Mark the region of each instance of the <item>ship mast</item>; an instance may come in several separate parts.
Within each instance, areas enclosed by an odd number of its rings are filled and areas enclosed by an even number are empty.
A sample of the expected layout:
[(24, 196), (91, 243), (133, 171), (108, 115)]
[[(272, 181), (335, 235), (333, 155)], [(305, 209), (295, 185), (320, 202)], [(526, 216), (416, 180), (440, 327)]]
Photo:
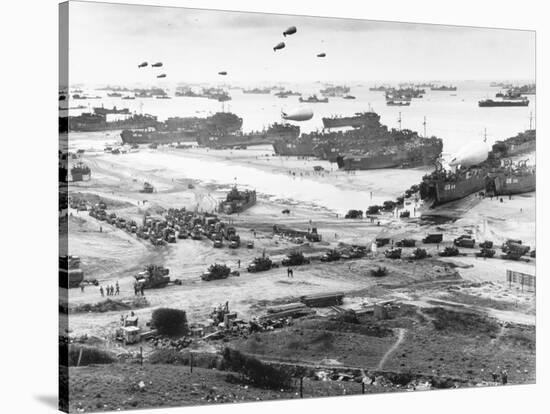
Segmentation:
[(424, 138), (427, 138), (427, 133), (426, 128), (427, 124), (426, 120), (426, 116), (424, 116), (423, 126), (424, 128)]
[(402, 129), (402, 123), (401, 112), (399, 112), (398, 125), (399, 123), (399, 131), (403, 130)]

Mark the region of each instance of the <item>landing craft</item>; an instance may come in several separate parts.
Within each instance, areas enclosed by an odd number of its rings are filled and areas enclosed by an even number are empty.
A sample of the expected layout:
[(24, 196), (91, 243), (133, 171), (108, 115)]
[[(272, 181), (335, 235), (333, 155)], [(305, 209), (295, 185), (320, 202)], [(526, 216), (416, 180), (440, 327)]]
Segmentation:
[(162, 62), (158, 62), (151, 65), (153, 67), (161, 67), (163, 66)]
[(488, 153), (491, 148), (486, 142), (477, 142), (466, 146), (462, 149), (457, 152), (453, 158), (449, 161), (449, 165), (453, 167), (460, 166), (466, 167), (476, 165), (486, 160), (488, 156)]
[(166, 78), (167, 75), (165, 74), (161, 74), (156, 77), (158, 78)]
[(222, 71), (217, 73), (220, 75), (224, 75), (223, 76), (227, 75), (227, 72), (226, 71)]
[(285, 48), (285, 43), (283, 42), (281, 42), (277, 44), (273, 49), (274, 51), (279, 50)]
[(318, 55), (317, 53), (317, 57), (321, 57), (322, 59), (322, 57), (326, 57), (326, 54), (324, 53), (319, 53)]
[(138, 68), (146, 67), (148, 64), (147, 62), (144, 62), (140, 64), (139, 63)]
[(291, 26), (283, 32), (283, 34), (286, 38), (287, 35), (291, 35), (296, 33), (297, 31), (296, 27), (295, 26)]
[(296, 108), (288, 112), (281, 111), (281, 115), (284, 120), (301, 121), (306, 121), (312, 119), (313, 115), (313, 111), (309, 108)]

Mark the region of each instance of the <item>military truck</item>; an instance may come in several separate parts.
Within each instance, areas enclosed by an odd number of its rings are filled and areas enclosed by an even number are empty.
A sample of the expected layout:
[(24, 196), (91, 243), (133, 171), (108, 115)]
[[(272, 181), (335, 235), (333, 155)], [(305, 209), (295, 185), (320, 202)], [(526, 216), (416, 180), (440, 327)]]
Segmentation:
[(253, 262), (247, 267), (247, 271), (252, 273), (257, 272), (269, 270), (272, 268), (275, 268), (279, 266), (273, 262), (269, 257), (263, 256), (261, 257), (254, 258)]
[(146, 289), (161, 288), (167, 286), (170, 282), (169, 269), (162, 267), (164, 266), (150, 265), (146, 265), (144, 271), (140, 272), (135, 276), (137, 287)]
[(398, 247), (415, 247), (416, 243), (416, 240), (414, 239), (403, 239), (401, 240), (396, 242), (395, 245)]
[(493, 242), (491, 241), (485, 241), (481, 243), (479, 243), (479, 247), (482, 249), (492, 249), (493, 247)]
[(201, 276), (201, 280), (207, 281), (227, 278), (230, 275), (231, 271), (229, 267), (223, 264), (212, 264)]
[(400, 248), (393, 248), (385, 251), (384, 254), (386, 258), (395, 259), (400, 259), (401, 257), (402, 249)]
[(282, 260), (282, 265), (285, 266), (297, 266), (306, 264), (310, 264), (310, 260), (305, 257), (302, 252), (290, 252), (292, 253), (288, 254), (286, 258)]
[(390, 243), (390, 238), (386, 238), (381, 237), (377, 238), (376, 237), (375, 242), (377, 247), (382, 247)]
[(422, 238), (422, 242), (427, 244), (430, 243), (441, 243), (443, 239), (443, 235), (441, 234), (437, 234), (431, 233), (433, 234), (428, 234), (423, 240)]
[(474, 248), (475, 244), (475, 240), (469, 235), (462, 235), (453, 240), (454, 245), (458, 247)]
[(477, 257), (490, 258), (494, 257), (495, 253), (496, 253), (495, 250), (489, 248), (483, 247), (485, 248), (481, 248), (480, 252), (476, 252), (475, 255)]
[(320, 260), (323, 262), (329, 262), (336, 261), (340, 260), (341, 256), (341, 254), (336, 250), (330, 250), (321, 256)]
[(450, 247), (445, 247), (445, 249), (437, 254), (440, 256), (443, 257), (449, 257), (458, 256), (460, 253), (458, 248), (453, 246), (448, 246)]

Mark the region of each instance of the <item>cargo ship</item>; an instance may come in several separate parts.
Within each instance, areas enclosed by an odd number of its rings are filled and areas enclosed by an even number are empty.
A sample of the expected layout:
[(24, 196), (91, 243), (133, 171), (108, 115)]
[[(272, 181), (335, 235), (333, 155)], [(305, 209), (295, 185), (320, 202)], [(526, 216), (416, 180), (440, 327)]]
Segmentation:
[(322, 98), (318, 98), (316, 95), (312, 95), (312, 96), (305, 98), (304, 98), (300, 96), (299, 101), (299, 102), (306, 103), (328, 103), (328, 101), (329, 101), (327, 97)]
[(239, 131), (235, 133), (213, 134), (201, 134), (197, 139), (199, 145), (217, 149), (235, 147), (242, 147), (258, 145), (266, 145), (273, 144), (279, 141), (286, 140), (294, 140), (300, 135), (300, 127), (295, 125), (274, 123), (265, 130), (257, 132), (243, 133)]
[(430, 89), (432, 91), (457, 91), (457, 87), (456, 86), (448, 85), (450, 86), (442, 85), (440, 86), (431, 86)]
[(406, 141), (405, 143), (371, 150), (360, 153), (350, 153), (337, 156), (336, 161), (340, 169), (347, 170), (364, 170), (390, 168), (412, 168), (420, 166), (433, 164), (438, 159), (441, 154), (442, 148), (442, 143), (440, 139), (434, 138), (424, 138), (418, 137), (415, 139)]
[(307, 157), (311, 156), (337, 163), (340, 169), (364, 169), (402, 167), (430, 164), (441, 154), (442, 146), (442, 140), (438, 138), (422, 138), (415, 132), (408, 130), (389, 129), (380, 123), (380, 116), (373, 112), (365, 112), (362, 118), (362, 123), (356, 128), (345, 131), (326, 131), (303, 134), (296, 140), (283, 140), (273, 145), (275, 153), (282, 156), (300, 156)]
[(110, 108), (106, 108), (102, 107), (95, 107), (93, 108), (94, 114), (99, 115), (105, 116), (109, 114), (117, 114), (128, 115), (131, 113), (130, 112), (128, 108), (118, 109), (115, 105), (113, 108), (109, 109)]
[(158, 124), (157, 117), (150, 115), (135, 114), (127, 118), (114, 121), (107, 121), (106, 116), (92, 113), (84, 113), (78, 116), (69, 116), (67, 119), (67, 126), (69, 131), (80, 132), (93, 132), (123, 129), (143, 128), (154, 127)]
[(536, 151), (536, 130), (529, 129), (514, 136), (503, 141), (498, 141), (493, 145), (488, 157), (490, 159), (501, 159)]
[(320, 90), (321, 94), (327, 97), (339, 97), (349, 93), (351, 89), (347, 86), (328, 86), (325, 88)]
[(107, 96), (110, 97), (122, 97), (122, 94), (117, 92), (113, 92), (111, 93), (107, 93)]
[(352, 127), (360, 127), (364, 125), (369, 124), (373, 120), (377, 121), (379, 117), (376, 113), (372, 112), (359, 112), (351, 116), (345, 117), (339, 116), (327, 117), (323, 117), (322, 120), (324, 128)]
[(522, 99), (503, 99), (497, 100), (489, 99), (481, 100), (477, 103), (479, 107), (524, 107), (529, 105), (529, 101), (526, 97)]
[(251, 89), (244, 89), (241, 91), (245, 94), (269, 94), (271, 93), (271, 89), (269, 88), (255, 88)]
[(243, 191), (239, 191), (235, 185), (226, 196), (226, 199), (219, 204), (218, 211), (222, 213), (229, 214), (240, 213), (256, 204), (256, 191), (251, 191), (247, 190)]
[(386, 86), (376, 86), (372, 87), (369, 87), (369, 91), (384, 92), (389, 89), (391, 89), (390, 87)]
[(422, 98), (426, 91), (423, 89), (412, 87), (408, 87), (406, 88), (398, 88), (400, 89), (392, 88), (388, 88), (385, 94), (386, 100), (400, 100), (402, 101), (406, 100), (410, 100), (414, 98)]
[(283, 90), (273, 94), (276, 96), (280, 98), (286, 98), (290, 96), (300, 96), (301, 94), (302, 93), (292, 91), (290, 90)]
[(387, 100), (386, 103), (387, 106), (410, 106), (411, 102), (408, 100)]
[(83, 163), (79, 162), (74, 166), (70, 169), (70, 181), (74, 182), (83, 181), (87, 181), (91, 179), (91, 169)]
[(183, 142), (196, 142), (201, 137), (212, 135), (216, 135), (231, 134), (241, 130), (243, 119), (234, 114), (227, 112), (218, 112), (206, 118), (192, 117), (175, 117), (169, 118), (163, 123), (158, 122), (154, 126), (147, 128), (142, 128), (126, 129), (122, 131), (121, 137), (124, 144), (165, 144)]

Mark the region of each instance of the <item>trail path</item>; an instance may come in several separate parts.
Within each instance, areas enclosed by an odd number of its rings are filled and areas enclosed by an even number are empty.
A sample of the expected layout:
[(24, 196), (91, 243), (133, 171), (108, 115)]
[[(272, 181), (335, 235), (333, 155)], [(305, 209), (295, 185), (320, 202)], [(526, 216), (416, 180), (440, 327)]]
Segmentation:
[(385, 363), (388, 358), (400, 345), (404, 339), (406, 331), (406, 329), (402, 328), (397, 328), (398, 332), (398, 338), (396, 341), (384, 355), (380, 361), (378, 365), (377, 370), (382, 370)]

